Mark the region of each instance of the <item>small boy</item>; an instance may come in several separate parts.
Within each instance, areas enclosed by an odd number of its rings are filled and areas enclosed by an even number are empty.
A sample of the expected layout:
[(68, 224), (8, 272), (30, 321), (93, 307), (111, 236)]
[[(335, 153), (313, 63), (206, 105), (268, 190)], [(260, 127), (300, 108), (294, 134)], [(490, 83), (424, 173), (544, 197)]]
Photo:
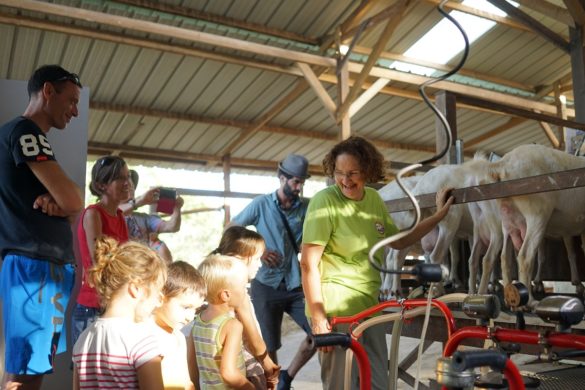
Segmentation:
[(242, 304), (247, 296), (248, 271), (246, 265), (241, 261), (229, 256), (217, 255), (211, 255), (200, 264), (199, 270), (207, 285), (207, 299), (208, 305), (195, 319), (191, 335), (194, 348), (189, 348), (191, 354), (195, 350), (198, 379), (201, 390), (212, 389), (225, 389), (230, 388), (246, 390), (255, 390), (254, 386), (246, 377), (242, 342), (243, 326), (234, 316), (233, 311)]
[(193, 390), (195, 386), (190, 377), (187, 361), (187, 346), (185, 337), (179, 330), (194, 319), (196, 310), (202, 305), (206, 294), (205, 281), (199, 272), (191, 265), (183, 261), (177, 261), (168, 265), (168, 277), (162, 291), (162, 305), (154, 310), (154, 320), (156, 324), (155, 332), (164, 356), (161, 366), (164, 385), (164, 389), (178, 389)]

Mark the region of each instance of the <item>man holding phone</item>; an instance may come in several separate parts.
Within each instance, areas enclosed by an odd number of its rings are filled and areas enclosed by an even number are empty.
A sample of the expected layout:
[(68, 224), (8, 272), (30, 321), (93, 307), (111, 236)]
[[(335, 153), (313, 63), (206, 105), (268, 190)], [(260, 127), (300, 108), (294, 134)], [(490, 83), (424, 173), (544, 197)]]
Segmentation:
[[(300, 197), (305, 180), (310, 177), (308, 173), (308, 161), (303, 155), (290, 154), (279, 164), (277, 174), (281, 185), (275, 192), (257, 197), (239, 214), (229, 224), (243, 226), (254, 225), (258, 233), (262, 235), (266, 243), (266, 249), (262, 257), (262, 265), (251, 285), (251, 297), (264, 340), (271, 358), (277, 364), (277, 351), (281, 346), (281, 329), (284, 312), (288, 313), (299, 326), (309, 335), (311, 331), (305, 313), (305, 304), (301, 281), (300, 267), (298, 257), (303, 225), (308, 202)], [(301, 345), (297, 354), (288, 370), (282, 370), (279, 379), (278, 389), (289, 389), (292, 378), (296, 373), (312, 356), (307, 339)]]
[[(138, 184), (139, 176), (135, 170), (130, 170), (130, 198), (128, 202), (120, 206), (125, 215), (130, 239), (145, 244), (155, 251), (168, 263), (172, 262), (172, 255), (165, 243), (158, 238), (158, 233), (170, 233), (179, 232), (181, 225), (181, 209), (184, 203), (183, 199), (179, 195), (178, 197), (175, 189), (157, 187), (149, 190), (144, 194), (135, 198), (135, 190)], [(170, 218), (165, 220), (155, 214), (147, 214), (134, 211), (141, 206), (157, 204), (156, 210), (163, 213), (170, 214)]]

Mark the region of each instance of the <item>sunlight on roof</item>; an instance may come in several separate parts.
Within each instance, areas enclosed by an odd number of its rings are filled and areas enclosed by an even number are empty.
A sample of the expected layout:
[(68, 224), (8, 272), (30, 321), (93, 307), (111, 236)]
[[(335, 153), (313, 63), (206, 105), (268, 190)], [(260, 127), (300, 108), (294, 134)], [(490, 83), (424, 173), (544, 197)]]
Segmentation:
[[(445, 18), (443, 19), (407, 50), (404, 54), (405, 56), (441, 64), (445, 64), (464, 50), (464, 41), (460, 32), (454, 24)], [(458, 11), (452, 11), (448, 13), (457, 20), (466, 33), (470, 44), (490, 30), (496, 23), (490, 20)], [(402, 71), (428, 76), (432, 75), (437, 70), (426, 67), (396, 61), (389, 67)], [(468, 6), (493, 14), (500, 16), (506, 16), (505, 13), (485, 0), (466, 0), (462, 4)], [(512, 3), (515, 7), (518, 4)]]

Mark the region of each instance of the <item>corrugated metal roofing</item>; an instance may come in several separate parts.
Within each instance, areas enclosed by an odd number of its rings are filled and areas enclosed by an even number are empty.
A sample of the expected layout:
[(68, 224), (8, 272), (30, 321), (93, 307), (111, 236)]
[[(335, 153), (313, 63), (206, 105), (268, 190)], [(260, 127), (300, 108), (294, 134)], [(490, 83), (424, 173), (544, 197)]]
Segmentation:
[[(89, 149), (95, 153), (116, 152), (137, 161), (166, 166), (220, 169), (223, 156), (229, 153), (237, 170), (266, 169), (291, 152), (306, 154), (313, 166), (318, 167), (324, 155), (335, 143), (340, 128), (309, 86), (264, 124), (239, 141), (241, 137), (254, 129), (280, 100), (296, 88), (302, 76), (292, 61), (266, 53), (251, 53), (244, 48), (249, 41), (296, 52), (320, 53), (319, 45), (335, 34), (337, 28), (359, 9), (361, 2), (348, 0), (312, 0), (308, 1), (258, 0), (158, 1), (57, 0), (50, 3), (37, 1), (35, 11), (31, 11), (0, 1), (0, 78), (26, 80), (36, 67), (46, 63), (58, 63), (79, 74), (90, 90)], [(464, 67), (466, 75), (454, 80), (465, 85), (510, 92), (522, 86), (522, 96), (536, 96), (537, 88), (549, 86), (571, 72), (570, 56), (534, 32), (497, 24), (472, 45), (469, 58)], [(351, 120), (352, 133), (376, 141), (388, 160), (412, 162), (428, 157), (435, 144), (435, 116), (416, 96), (416, 85), (392, 80), (383, 92), (374, 97)], [(178, 37), (164, 36), (154, 32), (138, 31), (130, 25), (111, 25), (88, 20), (74, 13), (79, 9), (127, 17), (240, 40), (234, 47), (220, 47)], [(413, 2), (384, 49), (385, 53), (401, 54), (441, 19), (430, 0)], [(535, 120), (527, 120), (512, 128), (465, 150), (470, 154), (478, 148), (503, 154), (521, 143), (551, 144)], [(505, 124), (510, 116), (462, 105), (457, 112), (458, 137), (469, 142)], [(522, 10), (556, 33), (567, 38), (568, 30), (566, 25), (520, 4)], [(364, 33), (357, 45), (367, 48), (374, 47), (383, 27), (382, 23)], [(45, 9), (52, 4), (68, 6), (71, 11), (67, 16), (56, 16)], [(373, 14), (399, 1), (371, 1)], [(333, 101), (337, 99), (337, 83), (321, 82)], [(336, 69), (328, 69), (322, 78), (330, 80)], [(563, 1), (552, 3), (564, 9)], [(499, 90), (494, 81), (503, 81)], [(183, 13), (178, 16), (171, 7)]]

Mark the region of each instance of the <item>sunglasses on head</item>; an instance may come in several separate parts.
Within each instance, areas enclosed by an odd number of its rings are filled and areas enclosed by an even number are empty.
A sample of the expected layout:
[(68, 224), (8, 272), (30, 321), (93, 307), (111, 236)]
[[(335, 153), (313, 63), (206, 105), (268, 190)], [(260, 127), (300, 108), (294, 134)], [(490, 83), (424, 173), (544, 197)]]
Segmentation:
[(51, 82), (70, 81), (72, 82), (79, 87), (82, 88), (82, 84), (81, 83), (78, 75), (74, 73), (69, 73), (66, 75), (61, 77), (51, 81)]
[(101, 167), (110, 165), (112, 163), (117, 159), (111, 156), (105, 156), (100, 159), (100, 165)]

